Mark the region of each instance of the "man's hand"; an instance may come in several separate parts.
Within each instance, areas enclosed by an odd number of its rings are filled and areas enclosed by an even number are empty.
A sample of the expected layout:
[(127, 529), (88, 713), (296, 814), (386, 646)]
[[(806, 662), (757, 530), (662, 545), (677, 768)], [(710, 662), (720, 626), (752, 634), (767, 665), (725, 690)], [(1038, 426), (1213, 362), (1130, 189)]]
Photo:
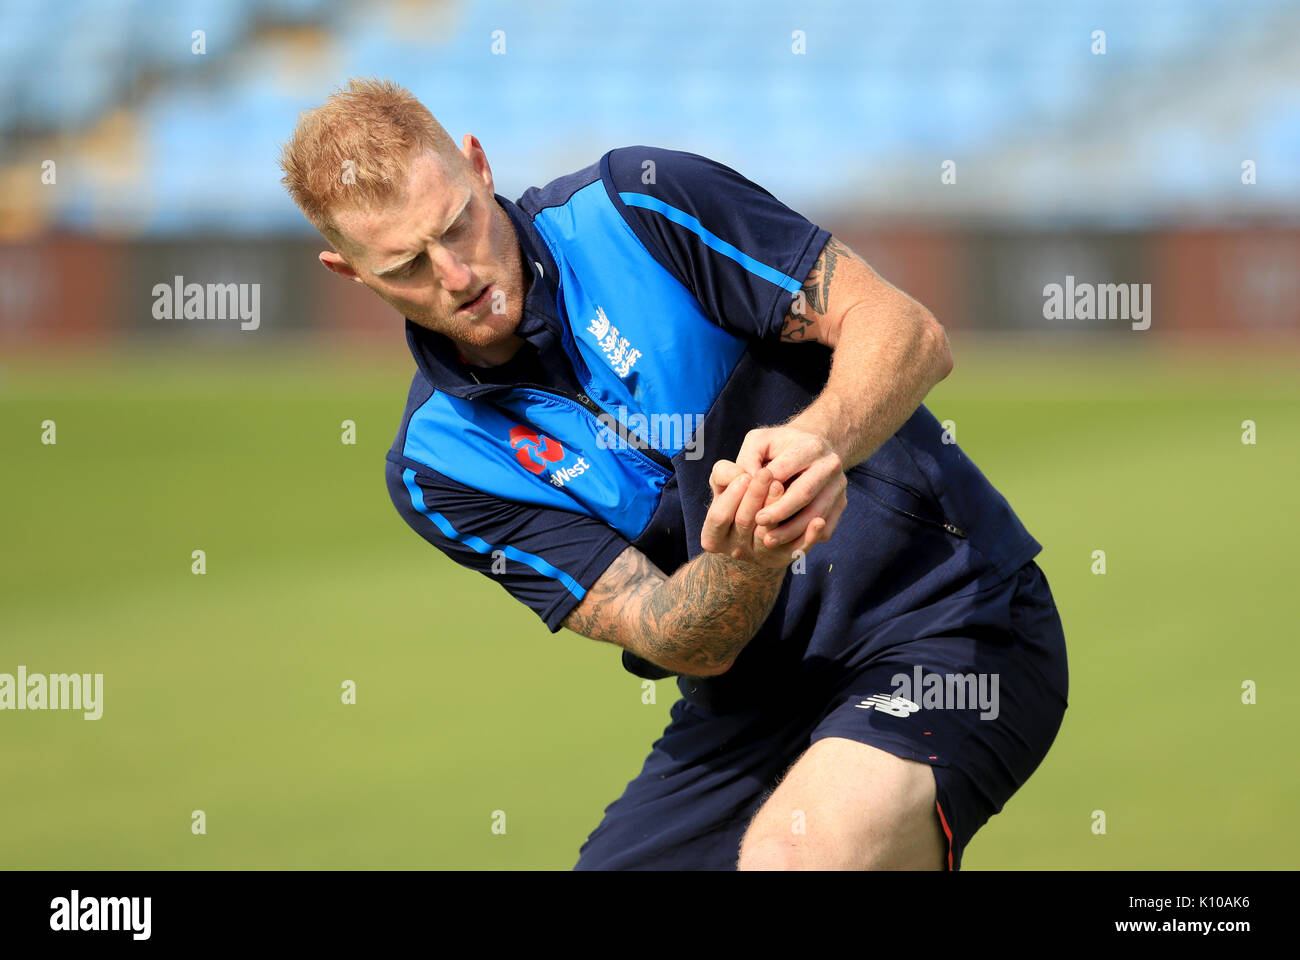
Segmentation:
[(765, 533), (764, 546), (778, 547), (796, 540), (810, 530), (815, 520), (822, 521), (813, 543), (829, 539), (847, 504), (847, 482), (841, 457), (822, 435), (799, 426), (796, 419), (789, 424), (755, 429), (747, 433), (736, 461), (736, 468), (754, 476), (763, 468), (787, 488), (776, 503), (763, 505), (755, 519)]
[(740, 468), (752, 474), (765, 465), (787, 489), (778, 503), (759, 511), (758, 522), (776, 525), (768, 545), (780, 545), (801, 536), (812, 517), (821, 516), (827, 522), (821, 539), (831, 536), (847, 503), (845, 472), (870, 458), (917, 410), (928, 391), (951, 372), (953, 365), (945, 330), (927, 309), (888, 282), (834, 236), (828, 240), (792, 305), (780, 338), (786, 342), (816, 341), (832, 350), (832, 366), (824, 388), (811, 404), (785, 424), (750, 430), (736, 459)]
[(774, 479), (771, 470), (760, 467), (752, 477), (732, 461), (719, 460), (709, 477), (714, 499), (704, 523), (700, 544), (705, 551), (728, 556), (772, 569), (785, 568), (801, 553), (806, 554), (821, 538), (826, 526), (825, 517), (811, 517), (797, 547), (793, 548), (768, 541), (771, 533), (768, 527), (757, 523), (755, 516), (759, 510), (769, 508), (780, 499), (784, 490), (783, 485)]
[[(630, 544), (606, 570), (562, 623), (582, 635), (617, 644), (635, 655), (670, 672), (688, 676), (716, 676), (726, 672), (769, 617), (786, 578), (786, 569), (798, 551), (788, 547), (767, 548), (753, 518), (755, 513), (780, 495), (781, 486), (773, 483), (767, 470), (754, 482), (731, 461), (718, 461), (709, 480), (715, 496), (700, 537), (704, 551), (667, 576)], [(803, 551), (811, 547), (823, 521), (813, 524)]]

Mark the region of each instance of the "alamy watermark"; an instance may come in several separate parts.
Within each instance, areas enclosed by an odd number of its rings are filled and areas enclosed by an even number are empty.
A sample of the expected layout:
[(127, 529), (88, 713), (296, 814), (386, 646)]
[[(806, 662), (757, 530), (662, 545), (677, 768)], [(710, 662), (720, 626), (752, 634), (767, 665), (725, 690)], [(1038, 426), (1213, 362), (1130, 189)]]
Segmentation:
[(1050, 283), (1043, 287), (1044, 304), (1043, 317), (1048, 320), (1115, 320), (1129, 320), (1133, 330), (1147, 330), (1151, 326), (1152, 284), (1077, 283), (1073, 275), (1067, 275), (1064, 284)]
[[(705, 418), (703, 414), (657, 413), (629, 413), (625, 406), (619, 405), (615, 414), (603, 412), (596, 417), (602, 428), (597, 433), (597, 443), (603, 449), (653, 449), (657, 451), (685, 450), (685, 460), (698, 460), (704, 455), (700, 445), (700, 430)], [(620, 422), (624, 428), (620, 431)]]
[(16, 674), (0, 673), (0, 710), (82, 710), (86, 720), (99, 720), (103, 711), (103, 674), (28, 674), (25, 665), (19, 665)]
[(980, 719), (993, 720), (999, 716), (999, 675), (983, 673), (949, 674), (927, 673), (917, 664), (911, 674), (899, 673), (892, 676), (893, 694), (875, 694), (854, 705), (861, 709), (869, 709), (899, 717), (905, 717), (922, 710), (953, 710), (980, 709)]
[(154, 299), (152, 314), (158, 320), (188, 319), (197, 320), (216, 320), (239, 319), (241, 330), (250, 331), (260, 328), (260, 283), (186, 283), (182, 275), (176, 275), (171, 284), (160, 283), (151, 288)]
[(69, 897), (57, 897), (51, 900), (50, 930), (64, 932), (95, 931), (118, 931), (131, 932), (134, 940), (148, 940), (151, 935), (151, 897), (84, 897), (74, 888)]

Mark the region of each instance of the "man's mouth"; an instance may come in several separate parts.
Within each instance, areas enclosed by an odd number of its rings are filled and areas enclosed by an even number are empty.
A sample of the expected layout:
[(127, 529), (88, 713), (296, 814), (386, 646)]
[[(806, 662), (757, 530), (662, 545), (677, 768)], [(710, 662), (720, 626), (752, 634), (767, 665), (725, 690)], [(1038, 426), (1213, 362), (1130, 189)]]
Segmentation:
[(464, 312), (472, 315), (478, 312), (487, 304), (491, 290), (493, 284), (489, 283), (483, 289), (475, 298), (465, 303), (459, 308), (457, 312)]

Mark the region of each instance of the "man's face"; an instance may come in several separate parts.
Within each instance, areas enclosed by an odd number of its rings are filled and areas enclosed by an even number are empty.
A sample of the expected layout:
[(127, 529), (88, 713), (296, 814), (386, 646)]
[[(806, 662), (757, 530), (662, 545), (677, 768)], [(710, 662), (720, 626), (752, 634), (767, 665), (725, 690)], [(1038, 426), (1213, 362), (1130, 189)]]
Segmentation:
[(340, 211), (335, 218), (344, 239), (340, 254), (321, 254), (322, 262), (333, 270), (359, 280), (413, 322), (474, 348), (490, 348), (509, 339), (522, 317), (523, 285), (519, 243), (508, 217), (495, 201), (491, 171), (477, 141), (467, 135), (464, 142), (464, 163), (456, 156), (444, 159), (431, 152), (415, 155), (410, 163), (404, 199), (379, 208)]

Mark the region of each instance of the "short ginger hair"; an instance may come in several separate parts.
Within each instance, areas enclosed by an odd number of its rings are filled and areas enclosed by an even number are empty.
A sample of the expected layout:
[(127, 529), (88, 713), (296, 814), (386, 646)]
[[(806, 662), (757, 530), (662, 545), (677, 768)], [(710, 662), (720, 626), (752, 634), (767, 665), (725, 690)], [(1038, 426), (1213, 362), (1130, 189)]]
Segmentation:
[(318, 107), (302, 114), (290, 140), (281, 148), (280, 165), (285, 174), (281, 181), (308, 220), (337, 247), (342, 237), (333, 215), (342, 209), (400, 200), (411, 157), (428, 149), (445, 158), (458, 152), (451, 138), (426, 107), (405, 88), (389, 80), (353, 78)]

